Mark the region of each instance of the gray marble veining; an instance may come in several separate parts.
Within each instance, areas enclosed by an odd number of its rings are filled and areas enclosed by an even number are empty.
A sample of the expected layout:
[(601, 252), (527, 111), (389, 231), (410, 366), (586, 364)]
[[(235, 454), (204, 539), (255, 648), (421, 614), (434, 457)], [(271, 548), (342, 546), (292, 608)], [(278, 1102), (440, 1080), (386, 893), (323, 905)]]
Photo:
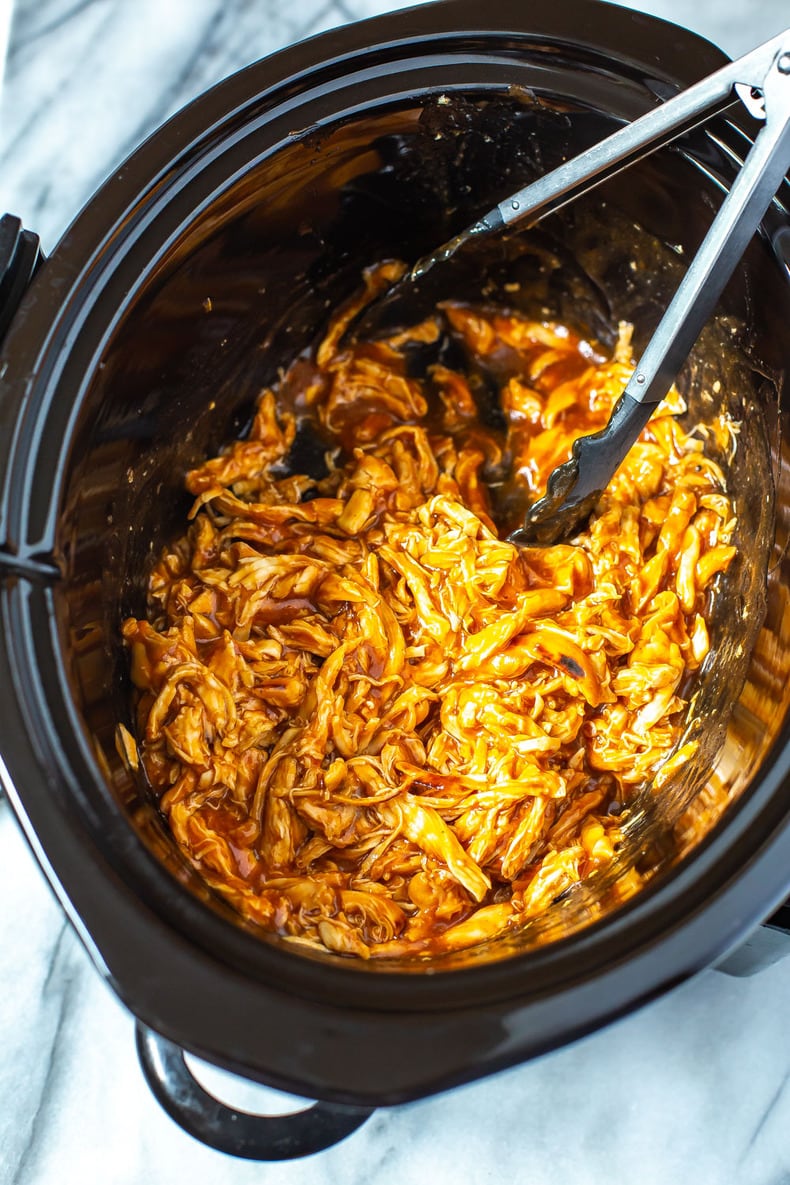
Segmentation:
[[(97, 975), (43, 881), (4, 803), (0, 804), (0, 1185), (150, 1185), (183, 1180), (240, 1185), (264, 1180), (275, 1185), (402, 1185), (411, 1181), (482, 1182), (672, 1185), (781, 1185), (790, 1181), (790, 1029), (785, 1020), (790, 984), (790, 959), (750, 979), (734, 979), (712, 971), (619, 1023), (549, 1057), (447, 1095), (379, 1114), (340, 1147), (301, 1163), (262, 1168), (214, 1154), (180, 1132), (151, 1098), (135, 1061), (132, 1020)], [(0, 114), (0, 201), (52, 246), (93, 190), (146, 135), (190, 98), (255, 58), (337, 24), (395, 8), (388, 0), (41, 0), (16, 0)], [(642, 7), (696, 28), (734, 54), (778, 30), (790, 17), (787, 1), (657, 0)], [(221, 1084), (238, 1101), (253, 1105), (263, 1091)]]

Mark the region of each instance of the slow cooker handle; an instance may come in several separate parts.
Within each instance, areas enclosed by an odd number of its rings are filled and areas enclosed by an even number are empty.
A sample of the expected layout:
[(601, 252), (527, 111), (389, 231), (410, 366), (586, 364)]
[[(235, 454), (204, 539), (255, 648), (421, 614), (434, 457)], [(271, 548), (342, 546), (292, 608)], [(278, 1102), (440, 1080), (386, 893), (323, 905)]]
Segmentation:
[(21, 220), (16, 216), (5, 214), (0, 219), (0, 342), (3, 339), (27, 287), (44, 258), (37, 235), (23, 228)]
[(137, 1052), (146, 1081), (162, 1107), (185, 1131), (205, 1144), (230, 1155), (253, 1160), (270, 1161), (293, 1159), (313, 1154), (339, 1142), (362, 1125), (372, 1114), (372, 1108), (317, 1102), (299, 1113), (279, 1116), (262, 1116), (239, 1111), (218, 1101), (197, 1082), (187, 1066), (181, 1048), (138, 1021), (136, 1029)]

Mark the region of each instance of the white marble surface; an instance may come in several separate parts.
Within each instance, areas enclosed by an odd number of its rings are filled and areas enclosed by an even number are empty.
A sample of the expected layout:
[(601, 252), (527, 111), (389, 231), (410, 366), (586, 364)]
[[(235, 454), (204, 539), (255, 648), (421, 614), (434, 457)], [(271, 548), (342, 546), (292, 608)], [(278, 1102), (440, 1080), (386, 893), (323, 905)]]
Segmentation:
[[(61, 915), (15, 826), (6, 802), (0, 802), (0, 1185), (154, 1185), (183, 1181), (316, 1185), (325, 1181), (390, 1185), (427, 1181), (650, 1185), (777, 1185), (790, 1182), (790, 1026), (786, 1023), (790, 959), (747, 980), (710, 972), (609, 1029), (537, 1062), (438, 1098), (379, 1114), (338, 1148), (296, 1164), (262, 1168), (208, 1151), (178, 1130), (151, 1098), (135, 1063), (132, 1019), (105, 988)], [(143, 137), (189, 98), (242, 65), (288, 42), (352, 19), (396, 7), (387, 0), (15, 0), (0, 114), (0, 207), (18, 214), (51, 246), (98, 183)], [(646, 0), (638, 6), (694, 27), (734, 54), (783, 27), (790, 14), (787, 0)], [(251, 1103), (260, 1093), (250, 1089), (234, 1101)]]

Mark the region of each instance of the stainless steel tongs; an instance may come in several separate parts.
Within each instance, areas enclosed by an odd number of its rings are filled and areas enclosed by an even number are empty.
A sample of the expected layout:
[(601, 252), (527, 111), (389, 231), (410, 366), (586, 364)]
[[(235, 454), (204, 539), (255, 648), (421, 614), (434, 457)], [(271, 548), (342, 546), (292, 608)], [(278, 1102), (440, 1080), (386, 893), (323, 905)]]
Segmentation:
[(524, 221), (535, 222), (644, 156), (732, 105), (735, 93), (753, 115), (765, 120), (737, 177), (602, 431), (575, 440), (571, 460), (557, 467), (549, 477), (546, 494), (527, 511), (524, 527), (510, 535), (511, 542), (527, 545), (553, 543), (570, 533), (587, 517), (654, 410), (667, 393), (790, 167), (790, 28), (739, 59), (727, 65), (508, 198), (464, 232), (413, 267), (410, 276), (413, 280), (472, 240)]

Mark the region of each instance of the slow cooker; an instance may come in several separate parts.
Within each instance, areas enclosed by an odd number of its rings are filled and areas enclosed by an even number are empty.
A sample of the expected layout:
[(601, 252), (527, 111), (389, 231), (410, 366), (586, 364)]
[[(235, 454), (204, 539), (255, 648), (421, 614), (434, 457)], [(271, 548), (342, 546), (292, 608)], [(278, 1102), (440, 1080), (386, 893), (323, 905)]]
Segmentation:
[[(257, 391), (311, 341), (369, 263), (391, 256), (414, 260), (523, 183), (723, 64), (721, 51), (685, 29), (595, 0), (560, 0), (540, 8), (509, 0), (445, 0), (324, 34), (241, 71), (194, 102), (149, 139), (98, 192), (45, 261), (34, 234), (7, 216), (0, 227), (0, 474), (0, 683), (2, 782), (38, 861), (101, 974), (136, 1017), (142, 1067), (159, 1100), (188, 1131), (225, 1152), (272, 1159), (314, 1152), (351, 1132), (377, 1107), (415, 1099), (539, 1055), (606, 1023), (736, 950), (764, 920), (781, 926), (781, 904), (790, 891), (789, 731), (790, 617), (787, 540), (790, 505), (786, 424), (790, 403), (790, 183), (785, 181), (684, 375), (689, 402), (703, 414), (712, 384), (721, 383), (742, 431), (733, 473), (744, 559), (715, 627), (717, 667), (698, 717), (702, 749), (715, 787), (703, 836), (684, 846), (660, 811), (636, 833), (632, 855), (650, 875), (646, 888), (618, 909), (602, 914), (584, 894), (537, 943), (509, 945), (414, 968), (302, 955), (237, 918), (181, 859), (143, 783), (125, 767), (115, 743), (116, 725), (132, 721), (129, 676), (118, 625), (144, 604), (146, 568), (184, 514), (183, 473), (247, 425)], [(436, 282), (496, 300), (515, 274), (541, 306), (569, 312), (604, 338), (621, 315), (646, 339), (760, 126), (737, 102), (730, 109), (526, 235), (494, 246)], [(217, 1103), (190, 1077), (183, 1050), (242, 1075), (319, 1102), (293, 1117), (252, 1117)]]

